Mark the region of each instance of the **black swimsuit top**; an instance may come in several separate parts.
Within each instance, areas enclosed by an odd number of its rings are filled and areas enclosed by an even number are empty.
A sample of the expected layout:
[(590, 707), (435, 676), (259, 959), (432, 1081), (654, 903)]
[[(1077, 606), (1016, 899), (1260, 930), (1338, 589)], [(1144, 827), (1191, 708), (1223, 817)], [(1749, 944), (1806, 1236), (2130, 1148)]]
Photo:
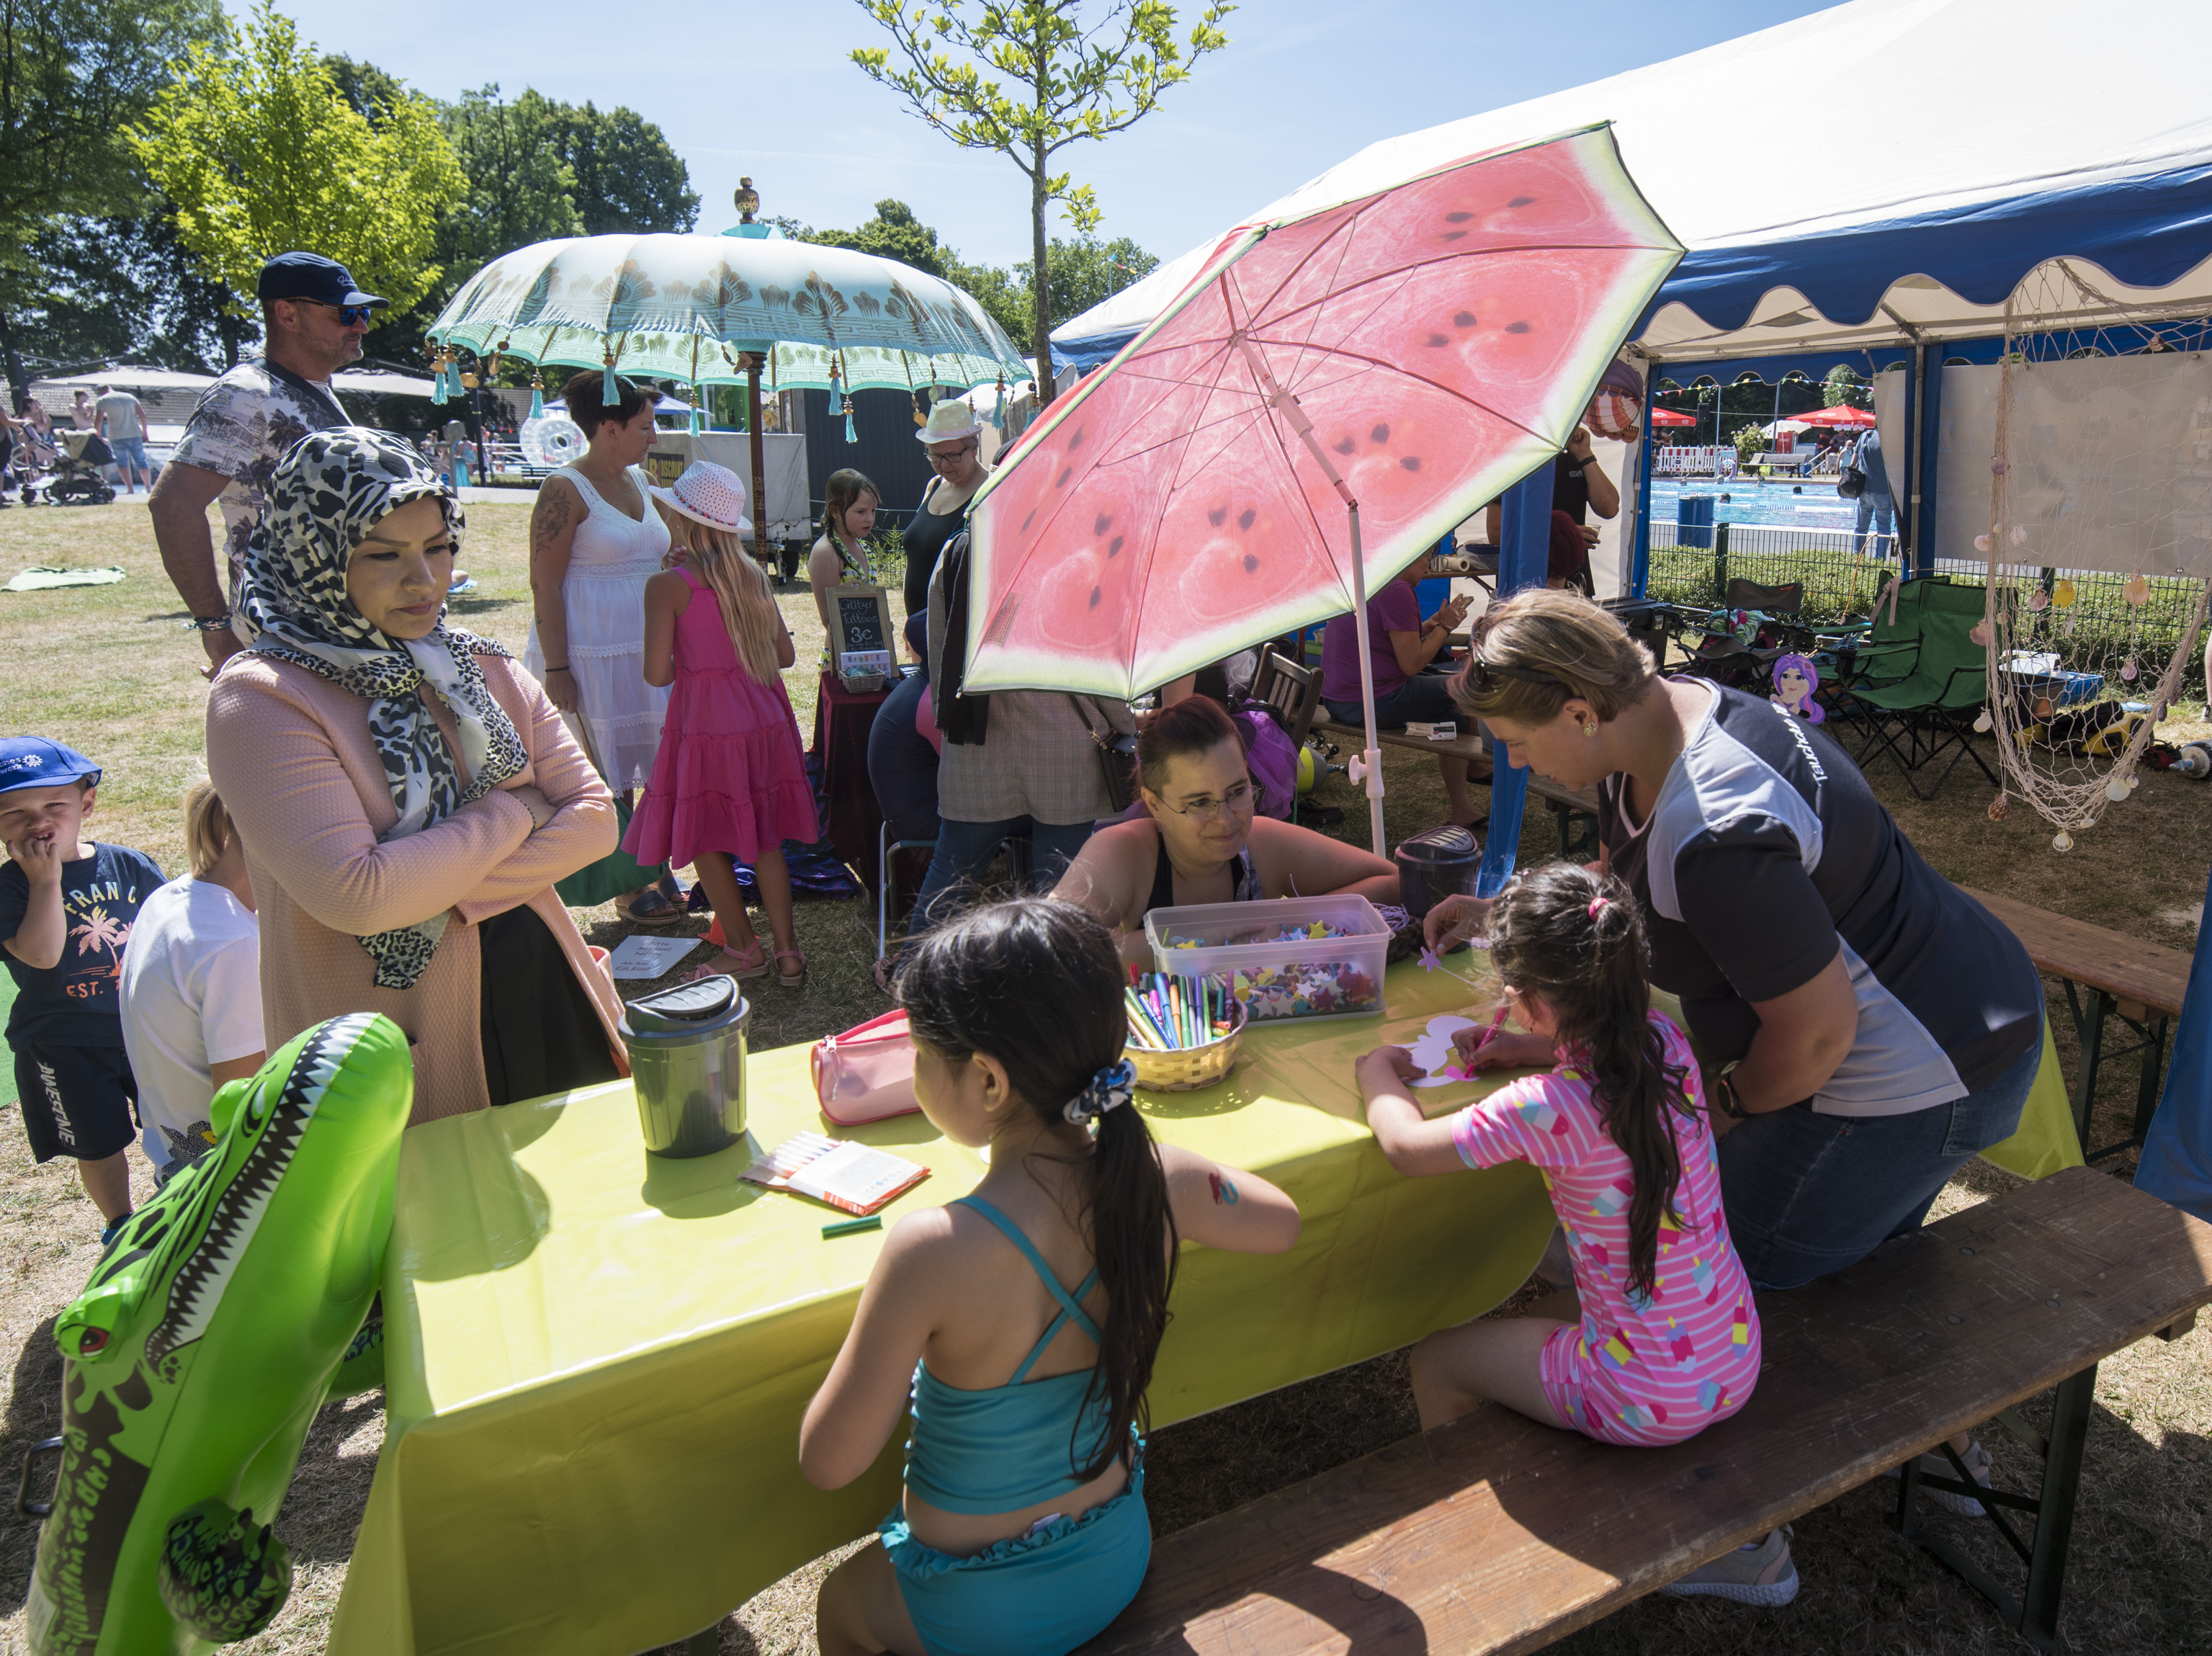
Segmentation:
[[(1162, 837), (1159, 846), (1152, 888), (1144, 911), (1176, 906), (1173, 892), (1174, 869)], [(1232, 867), (1231, 902), (1259, 899), (1262, 894), (1248, 846), (1241, 849)]]
[(929, 583), (945, 544), (963, 527), (969, 501), (964, 501), (947, 513), (933, 512), (926, 502), (915, 513), (901, 537), (907, 565), (902, 593), (908, 614), (927, 613)]

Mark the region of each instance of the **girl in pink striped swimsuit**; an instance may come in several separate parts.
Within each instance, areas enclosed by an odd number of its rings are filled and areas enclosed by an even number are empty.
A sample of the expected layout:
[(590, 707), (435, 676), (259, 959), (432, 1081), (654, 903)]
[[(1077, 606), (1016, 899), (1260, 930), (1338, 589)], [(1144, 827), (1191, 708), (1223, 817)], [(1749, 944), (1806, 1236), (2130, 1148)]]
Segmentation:
[[(1360, 1061), (1358, 1075), (1376, 1142), (1401, 1174), (1434, 1174), (1525, 1160), (1542, 1172), (1573, 1257), (1575, 1291), (1543, 1299), (1525, 1318), (1471, 1323), (1431, 1335), (1413, 1353), (1414, 1394), (1425, 1429), (1468, 1413), (1486, 1397), (1540, 1421), (1620, 1445), (1660, 1446), (1678, 1442), (1741, 1409), (1757, 1382), (1760, 1330), (1747, 1279), (1730, 1244), (1697, 1064), (1681, 1029), (1649, 1007), (1644, 932), (1634, 902), (1614, 879), (1559, 862), (1522, 874), (1504, 890), (1488, 919), (1491, 950), (1515, 1019), (1552, 1046), (1555, 1068), (1517, 1081), (1449, 1117), (1428, 1122), (1405, 1087), (1419, 1072), (1402, 1047), (1381, 1047)], [(1469, 1041), (1477, 1068), (1501, 1061)]]

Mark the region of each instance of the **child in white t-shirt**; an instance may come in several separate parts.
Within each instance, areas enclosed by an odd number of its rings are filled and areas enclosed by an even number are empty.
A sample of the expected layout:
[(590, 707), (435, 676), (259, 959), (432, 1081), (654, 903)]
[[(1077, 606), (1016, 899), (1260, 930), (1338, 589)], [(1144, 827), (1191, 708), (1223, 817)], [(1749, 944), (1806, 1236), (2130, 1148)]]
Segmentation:
[(121, 962), (120, 999), (125, 1041), (137, 1082), (142, 1143), (161, 1183), (200, 1159), (211, 1147), (209, 1101), (224, 1082), (252, 1075), (264, 1061), (254, 898), (240, 842), (212, 784), (201, 780), (185, 795), (185, 835), (191, 875), (159, 886), (142, 906)]

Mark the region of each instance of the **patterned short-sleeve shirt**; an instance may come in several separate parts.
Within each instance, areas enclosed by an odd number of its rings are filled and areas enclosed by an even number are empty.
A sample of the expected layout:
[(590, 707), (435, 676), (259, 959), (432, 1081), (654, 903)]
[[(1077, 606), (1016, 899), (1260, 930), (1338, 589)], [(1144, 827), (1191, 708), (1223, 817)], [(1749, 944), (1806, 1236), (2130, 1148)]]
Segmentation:
[(252, 358), (228, 369), (204, 393), (172, 457), (176, 461), (197, 466), (228, 479), (217, 500), (226, 528), (224, 550), (229, 600), (234, 609), (242, 592), (246, 547), (265, 502), (268, 484), (281, 456), (309, 433), (352, 423), (330, 388), (270, 366), (264, 360)]

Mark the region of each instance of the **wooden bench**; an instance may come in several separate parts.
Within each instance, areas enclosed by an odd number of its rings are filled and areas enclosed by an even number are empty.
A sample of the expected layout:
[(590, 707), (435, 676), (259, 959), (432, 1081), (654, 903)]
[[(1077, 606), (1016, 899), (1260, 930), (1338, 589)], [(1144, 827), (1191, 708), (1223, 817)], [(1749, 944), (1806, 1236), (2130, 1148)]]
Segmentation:
[[(1759, 1386), (1741, 1413), (1670, 1449), (1613, 1448), (1492, 1406), (1156, 1542), (1146, 1583), (1128, 1609), (1087, 1649), (1098, 1656), (1151, 1653), (1526, 1652), (1547, 1644), (1892, 1469), (1905, 1465), (1893, 1525), (1990, 1596), (2008, 1623), (2051, 1648), (2098, 1361), (2154, 1332), (2179, 1333), (2212, 1296), (2212, 1227), (2118, 1180), (2075, 1167), (1895, 1240), (1853, 1269), (1795, 1292), (1760, 1296), (1765, 1359)], [(1992, 1513), (2032, 1515), (2032, 1537), (2010, 1537), (2027, 1570), (2018, 1600), (1917, 1519), (1919, 1490), (1965, 1485), (1919, 1474), (1918, 1455), (1994, 1417), (2045, 1460), (2036, 1494), (1977, 1493)], [(2058, 1395), (2048, 1434), (2026, 1426), (2013, 1406), (2054, 1385)]]
[[(2190, 954), (1976, 889), (1962, 887), (2016, 935), (2038, 968), (2063, 980), (2081, 1055), (2072, 1106), (2087, 1160), (2094, 1161), (2142, 1145), (2159, 1100), (2169, 1021), (2181, 1013), (2192, 962)], [(2131, 1136), (2090, 1152), (2087, 1147), (2099, 1071), (2104, 1060), (2142, 1053)], [(2138, 1037), (2134, 1044), (2109, 1051), (2104, 1046), (2105, 1025), (2115, 1016)]]
[[(1570, 789), (1543, 777), (1530, 775), (1527, 786), (1529, 795), (1545, 801), (1555, 816), (1561, 856), (1595, 855), (1598, 800), (1595, 789)], [(1468, 760), (1470, 782), (1487, 786), (1492, 776), (1492, 763), (1480, 737), (1470, 729), (1449, 740), (1435, 740), (1395, 729), (1377, 731), (1377, 742), (1385, 746), (1458, 757)], [(1364, 741), (1362, 727), (1337, 722), (1324, 713), (1314, 719), (1313, 730), (1358, 745)]]

